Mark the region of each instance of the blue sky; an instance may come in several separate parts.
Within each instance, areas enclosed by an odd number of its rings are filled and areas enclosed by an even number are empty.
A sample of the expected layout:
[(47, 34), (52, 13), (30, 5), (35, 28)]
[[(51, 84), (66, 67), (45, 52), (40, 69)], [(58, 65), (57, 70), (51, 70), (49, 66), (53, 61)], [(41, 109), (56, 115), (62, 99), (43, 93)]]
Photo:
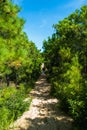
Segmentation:
[(87, 0), (13, 0), (14, 2), (15, 3), (22, 7), (22, 10), (19, 15), (26, 20), (25, 27), (24, 25), (24, 30), (27, 34), (30, 41), (31, 39), (36, 45), (38, 49), (41, 49), (43, 44), (43, 40), (48, 38), (48, 36), (51, 36), (53, 34), (54, 30), (52, 26), (57, 23), (61, 20), (66, 17), (77, 9), (78, 9), (83, 5), (87, 5)]

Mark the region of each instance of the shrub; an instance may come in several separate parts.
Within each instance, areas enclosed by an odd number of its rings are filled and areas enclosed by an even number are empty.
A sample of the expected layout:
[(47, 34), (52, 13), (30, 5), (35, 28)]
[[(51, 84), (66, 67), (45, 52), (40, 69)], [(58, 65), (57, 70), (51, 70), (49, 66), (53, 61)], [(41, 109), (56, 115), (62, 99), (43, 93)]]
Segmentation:
[(24, 87), (22, 85), (18, 91), (15, 87), (4, 88), (0, 90), (0, 130), (6, 130), (4, 129), (8, 130), (7, 129), (9, 130), (8, 125), (9, 127), (10, 123), (17, 119), (18, 117), (22, 115), (22, 113), (28, 109), (31, 102), (31, 99), (26, 102), (24, 100), (26, 96)]

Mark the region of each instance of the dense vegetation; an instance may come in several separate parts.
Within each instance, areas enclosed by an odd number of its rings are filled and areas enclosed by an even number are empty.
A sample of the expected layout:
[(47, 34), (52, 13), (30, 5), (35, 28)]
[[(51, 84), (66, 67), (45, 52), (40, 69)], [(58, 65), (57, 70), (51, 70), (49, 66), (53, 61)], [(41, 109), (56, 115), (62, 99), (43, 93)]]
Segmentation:
[[(25, 22), (24, 19), (20, 18), (18, 15), (19, 11), (20, 13), (21, 8), (14, 4), (13, 4), (11, 0), (0, 0), (0, 130), (6, 129), (7, 130), (7, 125), (17, 118), (19, 116), (20, 116), (23, 111), (25, 111), (26, 107), (27, 107), (24, 102), (25, 94), (26, 93), (30, 91), (31, 83), (33, 83), (38, 77), (40, 73), (40, 65), (42, 61), (41, 55), (39, 50), (38, 50), (33, 42), (28, 40), (28, 38), (25, 32), (23, 32), (23, 27)], [(12, 87), (12, 86), (16, 86), (17, 87)], [(19, 88), (18, 90), (15, 88)], [(11, 87), (6, 87), (9, 86)], [(14, 85), (13, 83), (14, 81)], [(22, 85), (22, 89), (21, 87)]]
[[(77, 10), (66, 18), (58, 23), (59, 24), (54, 25), (55, 33), (46, 41), (45, 39), (43, 47), (44, 51), (43, 54), (45, 59), (45, 63), (47, 72), (47, 76), (50, 81), (52, 85), (52, 94), (57, 97), (61, 99), (61, 108), (70, 114), (73, 118), (79, 124), (86, 126), (87, 118), (87, 6), (83, 6), (80, 10)], [(21, 8), (14, 4), (13, 4), (11, 0), (0, 0), (0, 130), (7, 130), (10, 123), (19, 117), (29, 106), (31, 99), (29, 99), (28, 105), (24, 100), (27, 93), (31, 90), (31, 85), (38, 77), (40, 73), (40, 67), (42, 59), (40, 52), (32, 41), (29, 41), (27, 36), (25, 32), (23, 32), (23, 28), (25, 21), (17, 15), (20, 12)], [(12, 84), (13, 81), (16, 87)]]
[[(18, 12), (19, 14), (20, 8), (16, 5), (15, 5), (9, 0), (1, 0), (0, 3), (0, 23), (1, 21), (0, 28), (0, 76), (4, 79), (6, 75), (6, 79), (8, 79), (8, 74), (10, 79), (11, 77), (11, 80), (15, 79), (15, 82), (19, 82), (26, 80), (27, 81), (28, 79), (28, 81), (32, 79), (34, 76), (34, 78), (37, 77), (40, 68), (41, 58), (40, 53), (37, 49), (34, 43), (33, 42), (28, 40), (26, 33), (23, 32), (24, 19), (18, 17)], [(17, 81), (16, 80), (17, 78)]]
[(74, 120), (80, 124), (85, 125), (86, 125), (87, 119), (87, 6), (83, 6), (80, 10), (77, 10), (66, 18), (65, 18), (54, 26), (55, 30), (55, 33), (51, 36), (53, 37), (49, 37), (47, 41), (45, 40), (43, 46), (45, 59), (45, 63), (47, 70), (47, 72), (48, 80), (49, 78), (52, 85), (52, 93), (57, 97), (61, 99), (61, 107), (72, 116)]
[(15, 87), (5, 87), (1, 89), (0, 90), (0, 130), (9, 130), (9, 125), (15, 120), (22, 115), (23, 112), (29, 109), (29, 105), (30, 105), (32, 99), (28, 99), (27, 101), (23, 100), (27, 97), (26, 92), (26, 90), (24, 88), (22, 83), (20, 86), (19, 92)]

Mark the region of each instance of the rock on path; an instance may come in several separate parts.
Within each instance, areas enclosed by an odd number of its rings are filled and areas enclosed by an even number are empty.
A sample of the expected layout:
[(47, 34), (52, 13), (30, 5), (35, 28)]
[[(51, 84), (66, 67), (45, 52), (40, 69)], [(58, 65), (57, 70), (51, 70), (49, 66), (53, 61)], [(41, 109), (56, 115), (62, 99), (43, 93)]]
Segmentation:
[(36, 86), (35, 87), (31, 92), (29, 96), (31, 96), (33, 98), (29, 111), (25, 112), (15, 123), (14, 121), (14, 128), (9, 128), (12, 130), (71, 130), (72, 128), (72, 124), (73, 120), (69, 117), (66, 115), (56, 107), (59, 102), (57, 99), (53, 98), (49, 95), (50, 93), (50, 84), (48, 84), (44, 75), (41, 75), (41, 76), (36, 83)]

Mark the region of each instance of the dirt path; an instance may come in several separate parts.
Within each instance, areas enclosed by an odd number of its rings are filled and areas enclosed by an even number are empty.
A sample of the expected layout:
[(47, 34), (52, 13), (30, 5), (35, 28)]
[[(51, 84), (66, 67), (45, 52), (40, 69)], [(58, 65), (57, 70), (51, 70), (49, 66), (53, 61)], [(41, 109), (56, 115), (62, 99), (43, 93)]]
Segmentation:
[(17, 127), (13, 129), (16, 130), (71, 130), (72, 128), (72, 122), (73, 120), (62, 112), (63, 111), (58, 110), (58, 108), (56, 107), (59, 102), (57, 99), (50, 97), (49, 92), (50, 94), (50, 84), (47, 83), (45, 76), (42, 75), (38, 80), (36, 83), (36, 84), (35, 88), (31, 91), (30, 96), (33, 97), (32, 103), (30, 107), (30, 110), (24, 113), (14, 124), (15, 127)]

